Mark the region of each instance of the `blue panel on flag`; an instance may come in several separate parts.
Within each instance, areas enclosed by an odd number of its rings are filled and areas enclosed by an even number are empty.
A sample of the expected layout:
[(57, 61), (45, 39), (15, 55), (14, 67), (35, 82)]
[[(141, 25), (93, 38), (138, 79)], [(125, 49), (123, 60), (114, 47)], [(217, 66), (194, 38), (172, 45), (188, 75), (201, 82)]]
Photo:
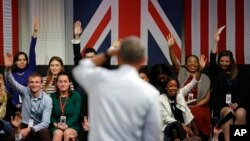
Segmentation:
[(164, 12), (167, 16), (175, 30), (179, 36), (180, 38), (181, 36), (182, 31), (183, 15), (183, 0), (158, 0), (158, 1), (162, 8)]
[(74, 0), (74, 21), (79, 20), (81, 21), (82, 25), (83, 28), (87, 27), (86, 26), (89, 22), (99, 6), (102, 1), (103, 0), (90, 0), (92, 1), (84, 0)]
[(150, 32), (148, 32), (148, 44), (149, 42), (148, 47), (148, 65), (154, 65), (158, 63), (169, 65), (169, 63), (161, 50), (156, 42), (154, 38)]
[(111, 45), (111, 41), (112, 43), (111, 38), (111, 31), (109, 31), (109, 32), (105, 38), (100, 46), (97, 51), (97, 53), (105, 52)]

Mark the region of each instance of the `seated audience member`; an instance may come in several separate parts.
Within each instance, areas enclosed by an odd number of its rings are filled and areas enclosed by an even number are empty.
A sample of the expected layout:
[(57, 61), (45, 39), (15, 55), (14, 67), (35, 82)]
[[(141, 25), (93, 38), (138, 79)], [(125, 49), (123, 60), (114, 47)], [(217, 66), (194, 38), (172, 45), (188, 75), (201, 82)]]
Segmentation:
[(11, 136), (12, 130), (13, 128), (11, 127), (10, 122), (11, 116), (10, 118), (11, 113), (10, 109), (7, 108), (11, 108), (12, 104), (10, 96), (7, 92), (5, 88), (4, 78), (2, 74), (0, 74), (0, 140), (3, 141), (7, 141), (11, 140), (10, 134)]
[(7, 94), (4, 83), (4, 79), (2, 74), (0, 74), (0, 120), (4, 118), (6, 114), (6, 109), (8, 97)]
[(82, 32), (81, 22), (80, 21), (76, 21), (74, 24), (74, 39), (72, 40), (71, 41), (73, 45), (74, 61), (74, 65), (78, 65), (79, 61), (83, 58), (90, 58), (96, 55), (96, 50), (93, 48), (86, 48), (84, 52), (83, 57), (82, 56), (81, 51), (80, 40), (80, 36)]
[[(27, 86), (28, 84), (28, 79), (29, 75), (35, 71), (36, 67), (36, 54), (35, 50), (37, 39), (38, 32), (39, 28), (39, 23), (37, 17), (34, 22), (34, 27), (32, 35), (31, 40), (29, 51), (29, 59), (28, 56), (25, 52), (17, 52), (14, 57), (14, 62), (12, 66), (12, 74), (15, 80), (19, 83), (24, 86)], [(12, 113), (10, 114), (15, 114), (16, 111), (21, 111), (21, 107), (22, 103), (19, 93), (15, 91), (10, 86), (7, 82), (6, 84), (6, 88), (9, 94), (12, 96), (11, 100), (12, 100), (10, 108), (7, 110)]]
[[(191, 123), (194, 117), (191, 112), (185, 101), (184, 96), (185, 95), (196, 85), (200, 79), (200, 72), (196, 72), (195, 76), (189, 84), (180, 89), (179, 90), (180, 86), (179, 83), (176, 77), (168, 77), (167, 81), (166, 82), (166, 94), (164, 94), (160, 95), (161, 111), (162, 126), (162, 130), (164, 131), (166, 141), (169, 138), (175, 139), (177, 138), (181, 140), (185, 138), (186, 136), (187, 135), (192, 136), (194, 135), (193, 130), (194, 131), (196, 135), (197, 130), (196, 129), (192, 127), (193, 131), (191, 130)], [(203, 62), (202, 67), (203, 69), (204, 67), (205, 61), (201, 61)]]
[[(186, 100), (191, 111), (194, 116), (194, 121), (196, 125), (199, 132), (199, 134), (203, 139), (204, 140), (208, 140), (209, 136), (210, 136), (211, 126), (211, 122), (210, 109), (208, 105), (210, 98), (210, 81), (209, 77), (205, 74), (201, 72), (201, 79), (200, 77), (201, 82), (196, 86), (185, 96), (185, 100)], [(190, 55), (186, 57), (184, 66), (181, 66), (178, 60), (174, 51), (173, 46), (175, 44), (175, 40), (173, 36), (171, 34), (167, 36), (167, 40), (169, 48), (169, 52), (170, 56), (174, 69), (178, 75), (178, 79), (181, 88), (189, 83), (192, 79), (197, 71), (200, 71), (200, 62), (198, 57), (194, 55)], [(204, 60), (205, 55), (201, 55), (201, 59)]]
[[(239, 75), (240, 73), (235, 62), (232, 52), (228, 50), (221, 51), (219, 54), (218, 51), (218, 43), (220, 39), (219, 29), (217, 31), (214, 35), (214, 46), (210, 54), (210, 71), (212, 83), (211, 82), (212, 88), (211, 99), (210, 101), (213, 112), (213, 116), (222, 118), (230, 112), (234, 112), (235, 119), (232, 119), (222, 126), (225, 141), (229, 141), (230, 133), (230, 125), (234, 124), (238, 125), (242, 124), (246, 124), (246, 114), (247, 112), (244, 106), (245, 93), (241, 92), (242, 86)], [(216, 57), (217, 59), (217, 64), (216, 61)], [(218, 53), (218, 57), (217, 56)]]
[(96, 50), (93, 48), (86, 48), (84, 51), (84, 58), (91, 58), (96, 55)]
[(10, 130), (9, 126), (10, 127), (7, 121), (4, 120), (4, 118), (6, 114), (6, 109), (7, 103), (8, 97), (7, 99), (7, 94), (4, 83), (4, 79), (2, 74), (0, 74), (0, 139), (2, 140), (1, 136), (6, 136), (10, 135), (10, 131), (9, 128)]
[(0, 140), (3, 141), (10, 141), (14, 140), (13, 137), (11, 139), (11, 134), (15, 133), (15, 141), (21, 141), (22, 139), (22, 135), (20, 131), (21, 119), (21, 114), (20, 112), (16, 112), (16, 114), (14, 118), (11, 115), (11, 119), (10, 122), (9, 122), (2, 120), (1, 119), (0, 125), (2, 129), (1, 128), (0, 130), (2, 130), (0, 136)]
[(150, 78), (149, 77), (149, 70), (148, 66), (144, 66), (139, 69), (139, 74), (140, 78), (141, 78), (147, 82), (149, 82)]
[(28, 78), (28, 87), (26, 87), (18, 83), (13, 77), (11, 71), (11, 67), (13, 63), (13, 58), (12, 54), (8, 53), (7, 53), (4, 60), (5, 62), (5, 77), (7, 81), (13, 89), (20, 93), (22, 100), (22, 123), (20, 127), (20, 131), (22, 136), (24, 140), (34, 139), (35, 138), (42, 141), (51, 141), (50, 136), (48, 128), (50, 121), (51, 112), (52, 108), (52, 101), (50, 97), (46, 93), (42, 91), (41, 86), (42, 78), (40, 74), (36, 73), (32, 73)]
[[(49, 66), (48, 64), (49, 67), (47, 72), (47, 76), (42, 78), (42, 85), (43, 91), (44, 91), (48, 94), (55, 93), (56, 91), (56, 79), (58, 74), (62, 71), (64, 71), (64, 66), (63, 62), (61, 58), (57, 56), (53, 56), (53, 58), (52, 56), (49, 62)], [(72, 83), (71, 83), (70, 87), (73, 91), (74, 89), (74, 87)]]
[[(80, 21), (76, 21), (74, 24), (74, 39), (71, 40), (71, 41), (73, 45), (74, 61), (74, 65), (78, 65), (79, 61), (83, 58), (90, 58), (94, 57), (97, 53), (95, 49), (91, 47), (87, 47), (83, 52), (83, 56), (81, 53), (80, 37), (82, 32), (81, 22)], [(116, 40), (118, 41), (113, 42), (110, 48), (108, 49), (112, 49), (115, 48), (121, 44), (121, 40)], [(110, 66), (110, 61), (111, 57), (109, 57), (105, 62), (103, 66), (104, 67), (109, 68)]]
[(171, 68), (164, 64), (157, 64), (153, 66), (150, 73), (150, 83), (156, 87), (156, 88), (160, 93), (160, 94), (164, 93), (166, 84), (166, 81), (168, 76), (172, 76), (172, 72)]
[(53, 106), (51, 117), (51, 132), (53, 136), (53, 141), (60, 141), (62, 140), (67, 141), (72, 138), (76, 139), (80, 130), (80, 125), (79, 120), (80, 116), (81, 104), (81, 98), (80, 94), (75, 91), (71, 91), (70, 87), (70, 83), (71, 81), (68, 74), (67, 73), (62, 71), (58, 74), (56, 84), (57, 89), (56, 93), (51, 94), (51, 95)]

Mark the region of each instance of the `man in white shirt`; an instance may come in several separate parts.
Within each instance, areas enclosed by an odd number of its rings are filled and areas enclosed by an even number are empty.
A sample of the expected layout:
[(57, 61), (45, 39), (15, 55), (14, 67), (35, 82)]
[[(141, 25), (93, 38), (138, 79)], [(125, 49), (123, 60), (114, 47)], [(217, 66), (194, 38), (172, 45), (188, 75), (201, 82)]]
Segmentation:
[[(121, 47), (100, 54), (90, 59), (85, 59), (79, 62), (78, 66), (74, 68), (73, 73), (75, 79), (87, 92), (89, 99), (89, 107), (90, 125), (89, 141), (159, 141), (161, 136), (160, 123), (159, 92), (151, 85), (143, 80), (139, 77), (138, 70), (146, 61), (145, 50), (137, 37), (128, 37), (122, 42)], [(110, 70), (100, 67), (106, 60), (108, 58), (113, 55), (117, 55), (118, 62), (121, 66), (115, 70)]]

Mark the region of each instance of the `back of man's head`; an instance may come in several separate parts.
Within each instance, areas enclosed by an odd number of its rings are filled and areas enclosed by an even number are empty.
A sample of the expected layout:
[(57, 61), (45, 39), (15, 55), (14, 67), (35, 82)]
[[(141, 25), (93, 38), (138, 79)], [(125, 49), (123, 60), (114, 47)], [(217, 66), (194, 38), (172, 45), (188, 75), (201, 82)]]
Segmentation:
[(122, 42), (120, 50), (120, 56), (123, 62), (125, 63), (132, 64), (136, 64), (140, 62), (145, 58), (144, 54), (145, 50), (144, 46), (142, 45), (139, 38), (134, 36), (130, 36), (126, 38), (122, 41)]

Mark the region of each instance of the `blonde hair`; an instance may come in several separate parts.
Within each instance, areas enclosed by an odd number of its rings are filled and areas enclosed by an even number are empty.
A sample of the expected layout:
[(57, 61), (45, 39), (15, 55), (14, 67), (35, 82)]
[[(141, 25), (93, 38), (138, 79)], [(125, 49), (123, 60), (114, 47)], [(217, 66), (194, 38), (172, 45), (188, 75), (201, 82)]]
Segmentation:
[(4, 80), (3, 76), (0, 72), (0, 80), (1, 78), (3, 82), (1, 83), (0, 84), (0, 119), (4, 118), (4, 117), (6, 113), (7, 98), (7, 93), (5, 89)]

